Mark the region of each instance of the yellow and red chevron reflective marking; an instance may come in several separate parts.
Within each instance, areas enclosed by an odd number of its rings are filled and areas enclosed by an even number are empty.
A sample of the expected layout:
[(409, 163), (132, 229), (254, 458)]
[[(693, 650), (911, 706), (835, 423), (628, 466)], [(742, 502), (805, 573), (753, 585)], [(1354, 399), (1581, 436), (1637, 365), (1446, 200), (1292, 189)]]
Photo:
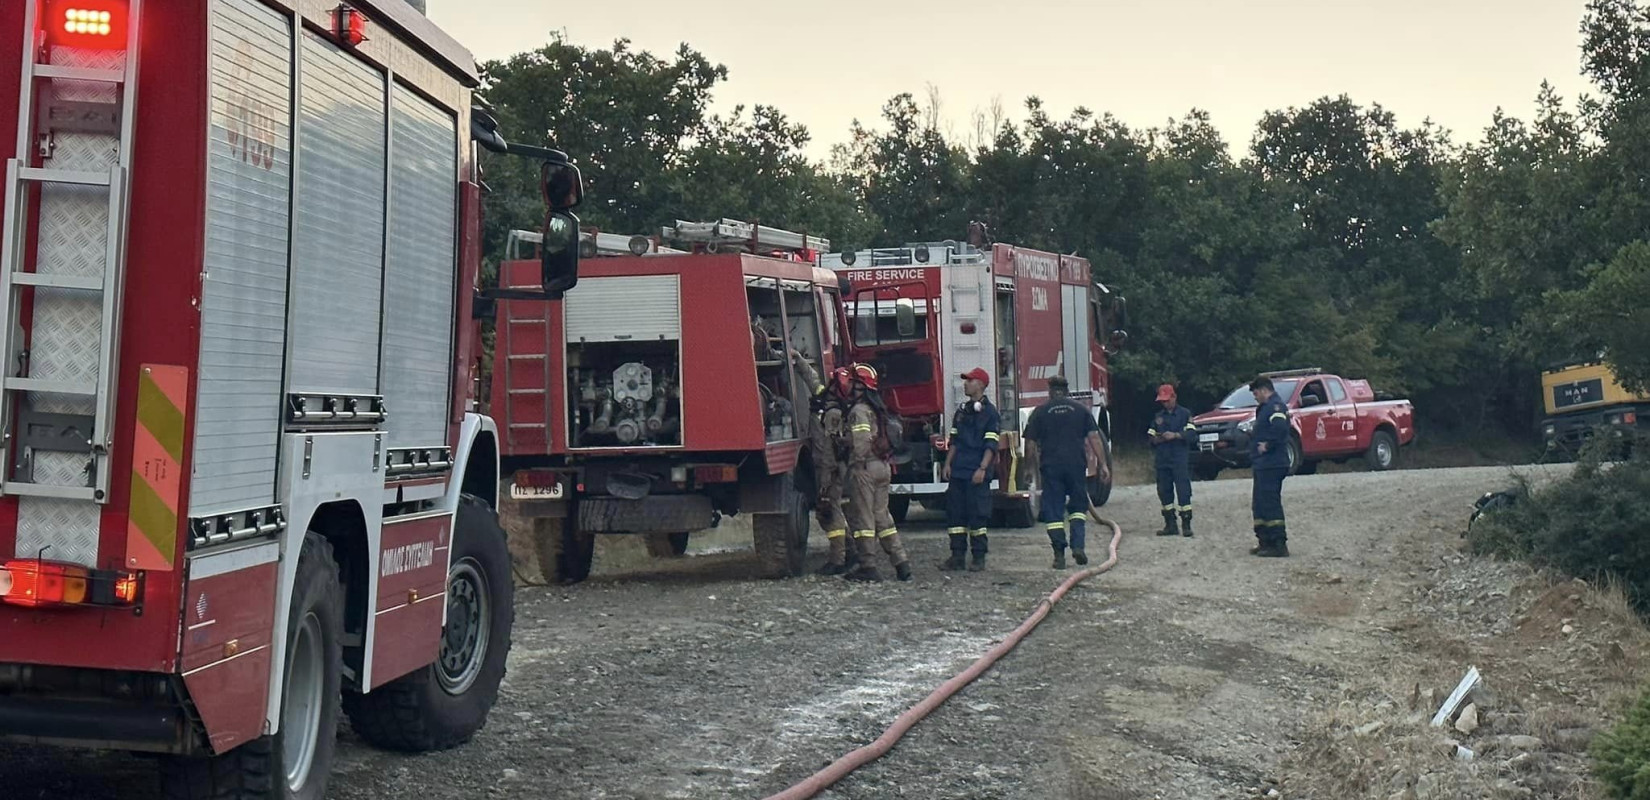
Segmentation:
[(183, 367), (159, 365), (142, 365), (140, 371), (128, 520), (127, 568), (158, 571), (172, 571), (179, 533), (179, 510), (182, 486), (181, 464), (184, 442), (186, 399), (189, 370)]

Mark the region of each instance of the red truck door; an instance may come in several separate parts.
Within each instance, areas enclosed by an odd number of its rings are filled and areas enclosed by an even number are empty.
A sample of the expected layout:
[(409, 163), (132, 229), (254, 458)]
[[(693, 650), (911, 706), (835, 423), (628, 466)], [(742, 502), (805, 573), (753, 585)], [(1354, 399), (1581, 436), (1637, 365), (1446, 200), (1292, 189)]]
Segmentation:
[(1302, 455), (1309, 459), (1321, 458), (1336, 451), (1332, 431), (1339, 429), (1323, 378), (1314, 378), (1303, 386), (1298, 395), (1298, 409), (1295, 416), (1299, 423)]
[(854, 359), (870, 363), (878, 371), (881, 394), (894, 413), (904, 416), (938, 413), (944, 408), (943, 382), (938, 373), (939, 363), (933, 300), (925, 282), (912, 282), (886, 285), (859, 290), (854, 296), (849, 315), (851, 323), (849, 336)]
[(1341, 379), (1336, 377), (1326, 377), (1324, 381), (1328, 391), (1327, 399), (1331, 407), (1330, 425), (1328, 427), (1329, 438), (1335, 452), (1340, 453), (1354, 452), (1360, 450), (1357, 414), (1357, 409), (1348, 394)]

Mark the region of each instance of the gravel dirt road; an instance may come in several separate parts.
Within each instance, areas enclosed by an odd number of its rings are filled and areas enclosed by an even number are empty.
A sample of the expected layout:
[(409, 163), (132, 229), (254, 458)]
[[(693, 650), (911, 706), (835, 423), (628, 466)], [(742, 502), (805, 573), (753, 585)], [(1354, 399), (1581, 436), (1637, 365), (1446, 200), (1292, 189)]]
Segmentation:
[[(1333, 785), (1342, 797), (1428, 796), (1445, 781), (1395, 754), (1356, 787), (1348, 783), (1347, 746), (1324, 752), (1359, 707), (1378, 714), (1413, 683), (1447, 691), (1473, 657), (1506, 651), (1524, 631), (1513, 623), (1529, 574), (1457, 555), (1472, 499), (1507, 482), (1509, 470), (1490, 468), (1291, 478), (1285, 491), (1293, 559), (1252, 559), (1247, 480), (1196, 484), (1197, 539), (1155, 539), (1157, 501), (1151, 487), (1120, 488), (1105, 511), (1125, 528), (1120, 567), (1077, 588), (1017, 650), (919, 726), (890, 754), (822, 795), (829, 798), (1024, 799), (1311, 797)], [(1059, 580), (1041, 530), (994, 534), (989, 572), (951, 575), (937, 570), (946, 546), (938, 523), (916, 513), (905, 529), (918, 574), (911, 584), (854, 585), (821, 576), (776, 582), (747, 580), (748, 553), (716, 553), (622, 568), (599, 563), (596, 577), (579, 586), (519, 589), (515, 647), (500, 704), (484, 732), (469, 746), (413, 758), (374, 751), (345, 731), (331, 798), (760, 798), (781, 789), (876, 736), (891, 719), (1014, 627)], [(6, 797), (145, 800), (159, 796), (149, 764), (137, 758), (12, 747), (0, 749)], [(1496, 769), (1447, 796), (1552, 796)], [(1507, 701), (1499, 723), (1490, 711), (1486, 731), (1513, 732), (1527, 711)], [(1605, 634), (1641, 665), (1642, 650), (1625, 628)], [(1515, 653), (1485, 672), (1491, 683), (1518, 667)], [(1498, 622), (1507, 625), (1500, 638), (1472, 639)], [(1552, 702), (1589, 702), (1572, 690)], [(1556, 751), (1553, 769), (1570, 770)]]

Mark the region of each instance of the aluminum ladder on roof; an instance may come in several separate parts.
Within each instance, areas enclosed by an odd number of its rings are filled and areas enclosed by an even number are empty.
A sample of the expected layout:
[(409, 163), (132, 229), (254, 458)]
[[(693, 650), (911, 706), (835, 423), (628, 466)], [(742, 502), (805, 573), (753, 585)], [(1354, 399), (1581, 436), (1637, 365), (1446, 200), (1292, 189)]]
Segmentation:
[(89, 563), (96, 559), (98, 517), (109, 496), (121, 304), (123, 290), (136, 89), (140, 0), (128, 0), (124, 20), (114, 19), (113, 33), (125, 32), (124, 48), (101, 49), (55, 40), (49, 26), (65, 27), (65, 20), (39, 17), (43, 8), (71, 15), (61, 5), (27, 2), (17, 152), (5, 165), (5, 206), (0, 228), (0, 355), (6, 359), (0, 378), (0, 493), (20, 497), (18, 551), (33, 556), (32, 537), (52, 545), (51, 558)]

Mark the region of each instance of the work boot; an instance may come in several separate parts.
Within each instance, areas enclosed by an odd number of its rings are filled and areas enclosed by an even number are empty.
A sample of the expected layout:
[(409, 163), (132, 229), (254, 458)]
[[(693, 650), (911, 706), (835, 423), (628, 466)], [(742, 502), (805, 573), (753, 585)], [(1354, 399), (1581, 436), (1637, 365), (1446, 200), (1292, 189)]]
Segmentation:
[(912, 570), (909, 562), (903, 562), (895, 566), (896, 576), (899, 581), (904, 582), (908, 582), (912, 580)]
[(972, 558), (972, 562), (968, 565), (968, 570), (974, 572), (984, 571), (986, 564), (986, 554), (982, 553), (975, 553)]
[(844, 577), (846, 580), (859, 582), (880, 582), (883, 580), (880, 574), (875, 567), (868, 564), (862, 564), (859, 568), (847, 573)]
[(1254, 555), (1264, 558), (1287, 558), (1290, 556), (1286, 543), (1282, 542), (1276, 542), (1256, 549)]
[(817, 575), (828, 576), (842, 575), (848, 568), (846, 559), (849, 552), (846, 533), (828, 537), (830, 553), (828, 562), (817, 571)]
[(1062, 570), (1066, 568), (1066, 557), (1063, 549), (1057, 548), (1054, 551), (1054, 556), (1052, 568), (1056, 570)]
[(1194, 537), (1192, 525), (1193, 516), (1191, 512), (1184, 512), (1181, 514), (1182, 530), (1182, 536), (1188, 538)]
[(941, 568), (947, 571), (963, 571), (966, 567), (966, 553), (961, 551), (953, 551), (948, 559)]
[(1155, 535), (1162, 537), (1180, 536), (1177, 523), (1175, 513), (1171, 511), (1163, 511), (1164, 528)]
[(834, 576), (841, 575), (848, 571), (849, 567), (845, 564), (828, 562), (817, 570), (816, 574), (823, 576)]
[(1076, 564), (1080, 566), (1088, 565), (1089, 561), (1084, 550), (1083, 549), (1073, 548), (1071, 552), (1073, 558)]

